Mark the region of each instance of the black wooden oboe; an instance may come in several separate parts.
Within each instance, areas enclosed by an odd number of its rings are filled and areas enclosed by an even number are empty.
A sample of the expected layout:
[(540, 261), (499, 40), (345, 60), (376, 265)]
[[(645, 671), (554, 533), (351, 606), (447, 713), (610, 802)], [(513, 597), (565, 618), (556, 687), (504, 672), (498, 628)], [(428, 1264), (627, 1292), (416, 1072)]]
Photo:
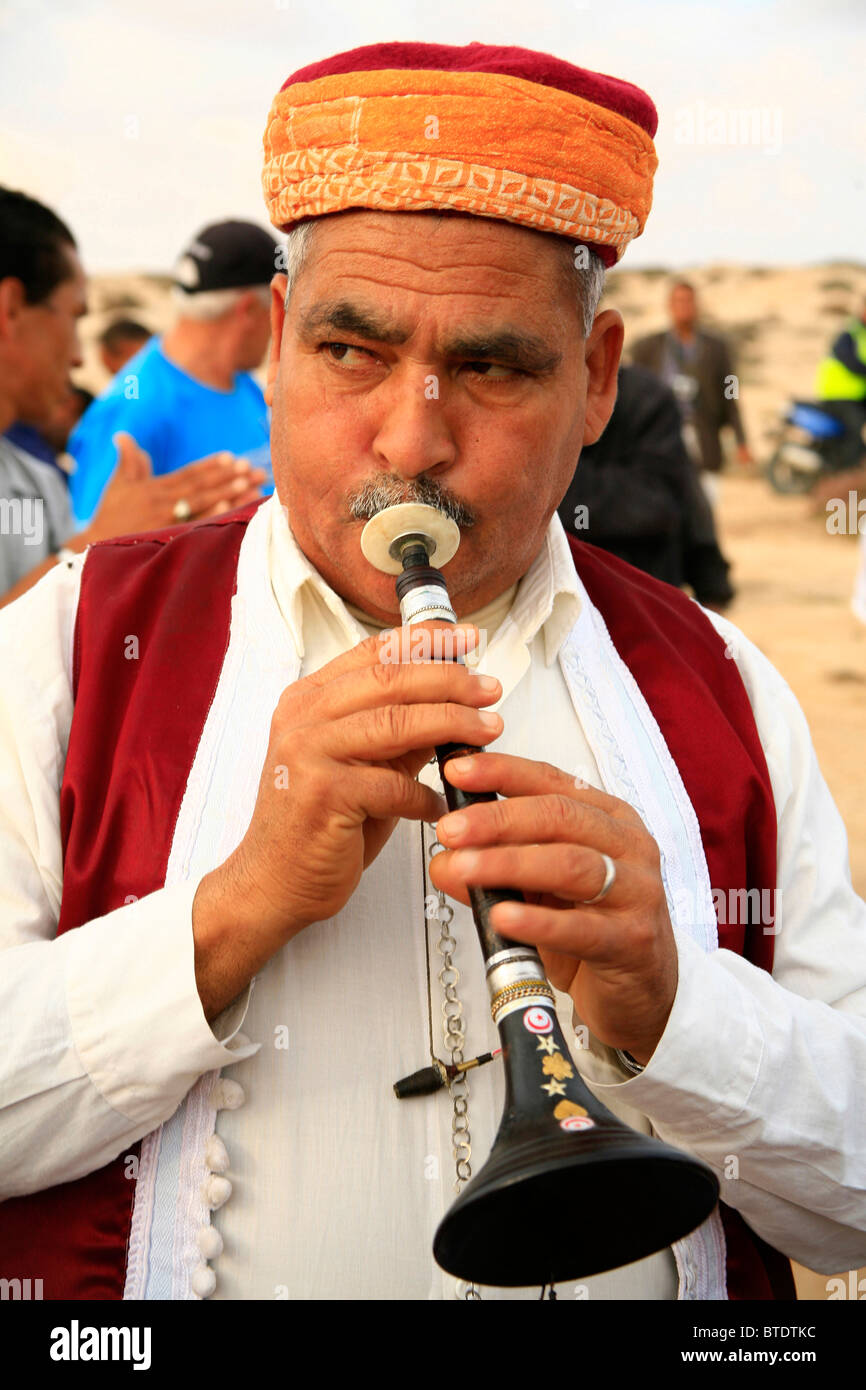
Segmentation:
[[(434, 1238), (434, 1255), (440, 1265), (454, 1276), (483, 1285), (514, 1286), (557, 1284), (628, 1264), (672, 1244), (700, 1224), (714, 1208), (720, 1187), (707, 1165), (618, 1121), (592, 1094), (577, 1072), (556, 1013), (556, 1001), (536, 948), (499, 936), (490, 924), (490, 911), (498, 901), (525, 901), (517, 890), (470, 887), (468, 893), (486, 967), (492, 1015), (500, 1035), (506, 1086), (504, 1114), (488, 1160), (444, 1216)], [(428, 620), (457, 621), (439, 566), (451, 560), (459, 543), (459, 527), (435, 508), (409, 503), (382, 510), (365, 526), (361, 541), (364, 554), (377, 569), (397, 575), (396, 589), (404, 625)], [(498, 799), (496, 793), (469, 793), (453, 786), (444, 775), (448, 759), (484, 750), (453, 742), (435, 748), (449, 810)]]

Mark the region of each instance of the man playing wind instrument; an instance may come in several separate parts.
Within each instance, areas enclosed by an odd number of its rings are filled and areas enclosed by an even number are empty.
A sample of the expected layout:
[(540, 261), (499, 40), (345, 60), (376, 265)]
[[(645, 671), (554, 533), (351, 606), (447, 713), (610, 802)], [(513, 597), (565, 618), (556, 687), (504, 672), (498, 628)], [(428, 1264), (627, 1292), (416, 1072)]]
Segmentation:
[[(540, 53), (510, 47), (383, 44), (341, 54), (293, 74), (273, 103), (265, 136), (264, 188), (273, 225), (289, 233), (287, 271), (274, 279), (269, 390), (276, 497), (186, 529), (104, 543), (51, 575), (1, 616), (9, 659), (2, 677), (4, 1018), (2, 1274), (44, 1270), (46, 1298), (450, 1298), (468, 1291), (433, 1263), (430, 1237), (453, 1196), (456, 1161), (487, 1155), (502, 1107), (501, 1063), (471, 1072), (455, 1151), (448, 1093), (396, 1102), (391, 1083), (424, 1063), (442, 1006), (438, 946), (456, 971), (463, 1056), (495, 1047), (466, 887), (511, 885), (530, 901), (495, 909), (498, 931), (539, 945), (578, 1070), (615, 1115), (707, 1161), (722, 1182), (721, 1206), (677, 1247), (584, 1282), (590, 1298), (793, 1297), (789, 1257), (829, 1273), (866, 1259), (866, 1138), (859, 1092), (866, 1064), (866, 907), (850, 887), (846, 838), (793, 693), (757, 649), (722, 618), (591, 546), (568, 542), (556, 514), (582, 447), (598, 439), (612, 410), (624, 327), (617, 312), (596, 312), (604, 272), (642, 230), (650, 207), (656, 110), (639, 89)], [(400, 501), (432, 502), (458, 521), (462, 543), (442, 573), (480, 664), (381, 659), (398, 611), (393, 582), (363, 559), (359, 533), (375, 511)], [(491, 751), (447, 765), (454, 786), (499, 791), (502, 802), (446, 816), (431, 750), (461, 739)], [(482, 1289), (482, 1298), (538, 1297), (538, 1290)], [(610, 1226), (630, 1219), (626, 1192)]]

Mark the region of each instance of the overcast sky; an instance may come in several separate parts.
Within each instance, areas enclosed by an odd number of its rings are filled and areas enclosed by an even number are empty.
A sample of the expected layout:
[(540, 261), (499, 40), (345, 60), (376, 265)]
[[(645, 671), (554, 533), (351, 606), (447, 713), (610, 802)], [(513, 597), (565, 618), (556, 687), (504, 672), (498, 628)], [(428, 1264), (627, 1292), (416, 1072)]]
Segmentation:
[(71, 226), (90, 272), (120, 269), (166, 270), (191, 234), (208, 221), (235, 216), (266, 221), (260, 185), (261, 139), (271, 99), (291, 71), (330, 53), (387, 38), (454, 43), (505, 42), (543, 49), (580, 65), (625, 78), (646, 89), (659, 107), (659, 170), (648, 230), (629, 249), (624, 264), (682, 266), (714, 261), (797, 264), (834, 259), (866, 260), (866, 81), (866, 4), (861, 0), (734, 0), (718, 5), (685, 0), (428, 0), (66, 0), (0, 0), (0, 180), (51, 204)]

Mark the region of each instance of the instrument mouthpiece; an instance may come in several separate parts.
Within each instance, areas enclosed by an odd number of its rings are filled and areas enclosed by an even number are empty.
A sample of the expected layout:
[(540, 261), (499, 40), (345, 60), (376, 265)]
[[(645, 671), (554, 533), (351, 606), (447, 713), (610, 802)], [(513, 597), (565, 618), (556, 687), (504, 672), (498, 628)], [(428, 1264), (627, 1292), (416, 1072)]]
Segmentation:
[(417, 503), (403, 503), (384, 509), (367, 522), (361, 534), (360, 543), (365, 558), (381, 572), (398, 575), (402, 573), (401, 549), (410, 540), (425, 546), (429, 563), (437, 568), (444, 566), (457, 551), (460, 541), (460, 530), (456, 523), (444, 513), (429, 505)]

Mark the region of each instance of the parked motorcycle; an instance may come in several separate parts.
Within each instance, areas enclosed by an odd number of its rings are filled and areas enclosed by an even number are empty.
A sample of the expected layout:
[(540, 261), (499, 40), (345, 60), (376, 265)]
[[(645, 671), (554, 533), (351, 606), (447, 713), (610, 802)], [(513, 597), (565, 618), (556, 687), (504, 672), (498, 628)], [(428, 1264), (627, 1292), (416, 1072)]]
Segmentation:
[(825, 410), (820, 403), (793, 401), (781, 413), (782, 422), (775, 450), (764, 470), (770, 485), (778, 492), (784, 494), (804, 494), (810, 491), (819, 478), (851, 468), (850, 453), (845, 449), (846, 427), (840, 420)]

